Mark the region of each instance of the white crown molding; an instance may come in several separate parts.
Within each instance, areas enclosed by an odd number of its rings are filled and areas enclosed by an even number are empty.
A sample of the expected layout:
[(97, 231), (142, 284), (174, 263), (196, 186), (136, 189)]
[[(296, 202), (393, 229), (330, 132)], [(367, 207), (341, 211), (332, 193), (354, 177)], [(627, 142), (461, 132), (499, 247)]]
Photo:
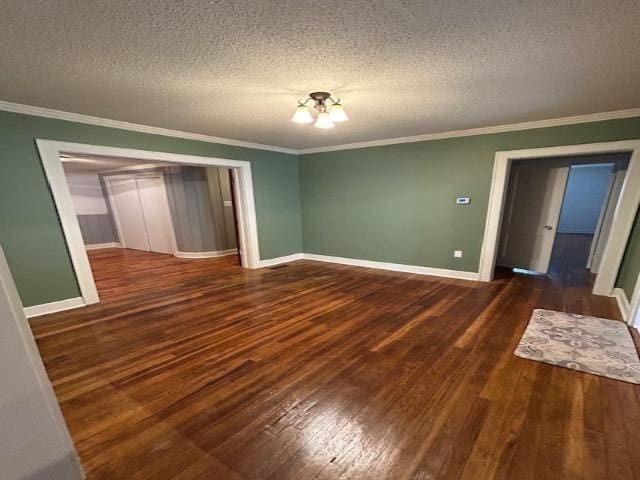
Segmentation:
[(576, 116), (495, 126), (436, 133), (360, 142), (322, 147), (301, 149), (296, 152), (300, 154), (305, 154), (327, 152), (397, 144), (418, 142), (451, 138), (491, 134), (559, 126), (635, 117), (640, 116), (640, 108)]
[(192, 259), (197, 259), (219, 257), (232, 255), (237, 254), (237, 249), (226, 249), (228, 250), (212, 251), (193, 252), (175, 251), (174, 256), (179, 258)]
[(24, 309), (25, 316), (29, 318), (76, 308), (85, 306), (85, 304), (82, 297), (81, 296), (43, 304), (26, 307)]
[(107, 127), (212, 143), (278, 152), (297, 155), (354, 149), (462, 137), (491, 134), (593, 122), (634, 117), (640, 116), (640, 108), (631, 109), (527, 122), (419, 135), (319, 147), (298, 149), (275, 146), (179, 131), (74, 113), (57, 110), (14, 103), (0, 100), (0, 111), (5, 111)]
[(179, 131), (108, 119), (63, 111), (8, 102), (4, 101), (0, 101), (0, 110), (4, 111), (57, 119), (100, 126), (145, 133), (179, 138), (233, 146), (272, 151), (291, 154), (298, 154), (297, 150), (282, 147), (249, 142), (186, 132)]

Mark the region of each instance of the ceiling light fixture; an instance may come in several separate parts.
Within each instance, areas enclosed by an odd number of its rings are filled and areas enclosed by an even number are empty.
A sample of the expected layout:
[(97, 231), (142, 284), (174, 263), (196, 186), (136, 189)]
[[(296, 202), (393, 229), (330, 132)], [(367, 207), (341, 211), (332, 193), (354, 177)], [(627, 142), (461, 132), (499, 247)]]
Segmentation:
[(296, 123), (303, 124), (311, 123), (314, 121), (311, 113), (311, 109), (307, 105), (312, 99), (314, 102), (313, 108), (319, 112), (314, 124), (315, 127), (325, 129), (334, 127), (336, 123), (347, 121), (348, 117), (339, 98), (333, 99), (330, 93), (326, 92), (313, 92), (304, 100), (299, 100), (298, 105), (291, 120)]

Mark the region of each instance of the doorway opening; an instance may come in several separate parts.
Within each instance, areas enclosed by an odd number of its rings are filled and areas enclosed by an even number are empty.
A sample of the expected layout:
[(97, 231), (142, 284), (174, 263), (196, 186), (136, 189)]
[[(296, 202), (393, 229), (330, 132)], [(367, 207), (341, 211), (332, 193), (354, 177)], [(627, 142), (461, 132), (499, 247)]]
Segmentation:
[(625, 152), (600, 155), (582, 155), (541, 159), (519, 159), (512, 163), (508, 184), (496, 265), (522, 271), (529, 271), (547, 275), (566, 284), (591, 284), (601, 265), (604, 249), (610, 234), (614, 216), (629, 163), (630, 153)]
[[(130, 259), (163, 258), (167, 261), (193, 262), (195, 258), (226, 262), (234, 267), (256, 268), (260, 266), (256, 218), (250, 162), (217, 158), (42, 140), (36, 140), (37, 145), (61, 224), (82, 297), (82, 305), (97, 303), (100, 299), (89, 258), (107, 255), (102, 247), (120, 250), (120, 257), (127, 253)], [(87, 219), (77, 212), (72, 193), (73, 181), (69, 183), (66, 175), (75, 170), (91, 178), (87, 187), (85, 178), (77, 184), (76, 195), (83, 192), (91, 198), (85, 200)], [(161, 275), (170, 276), (173, 272), (163, 269), (154, 272), (148, 271), (139, 278)], [(93, 214), (102, 215), (102, 219), (93, 218)]]
[[(599, 295), (612, 296), (627, 244), (640, 202), (640, 139), (599, 143), (570, 145), (496, 152), (483, 239), (479, 265), (479, 281), (493, 281), (499, 250), (503, 216), (507, 204), (506, 200), (510, 177), (511, 167), (515, 161), (528, 159), (543, 162), (550, 159), (586, 155), (600, 155), (620, 153), (629, 153), (628, 166), (614, 211), (609, 235), (605, 242), (599, 270), (593, 281), (592, 294)], [(562, 185), (561, 176), (557, 171), (549, 180), (554, 180), (556, 185)]]
[[(82, 155), (63, 155), (61, 160), (81, 233), (100, 295), (112, 297), (121, 286), (126, 291), (126, 283), (135, 281), (139, 285), (155, 271), (176, 275), (195, 259), (219, 259), (208, 263), (211, 269), (222, 271), (240, 264), (232, 173), (231, 169), (219, 167), (186, 166), (168, 162), (151, 162), (111, 157)], [(177, 261), (172, 257), (190, 259), (186, 262)]]

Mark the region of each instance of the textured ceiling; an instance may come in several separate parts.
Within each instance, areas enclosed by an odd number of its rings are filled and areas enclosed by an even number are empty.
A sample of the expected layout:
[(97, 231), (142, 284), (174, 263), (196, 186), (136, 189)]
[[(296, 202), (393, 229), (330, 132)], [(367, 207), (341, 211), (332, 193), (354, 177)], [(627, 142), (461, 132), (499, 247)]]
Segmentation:
[[(640, 107), (640, 5), (637, 0), (530, 1), (374, 0), (304, 2), (299, 0), (161, 1), (5, 0), (0, 17), (0, 100), (15, 102), (177, 130), (293, 148), (317, 147)], [(326, 132), (289, 122), (297, 98), (316, 89), (330, 90), (341, 97), (352, 120)]]

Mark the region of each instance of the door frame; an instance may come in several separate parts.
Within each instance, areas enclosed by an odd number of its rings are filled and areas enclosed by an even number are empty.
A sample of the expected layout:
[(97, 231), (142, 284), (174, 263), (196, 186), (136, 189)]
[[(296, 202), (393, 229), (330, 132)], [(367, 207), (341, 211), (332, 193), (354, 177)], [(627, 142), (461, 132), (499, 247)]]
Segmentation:
[(631, 326), (635, 328), (640, 331), (640, 275), (639, 273), (630, 302), (629, 315), (628, 313), (627, 323)]
[(638, 207), (640, 203), (640, 140), (630, 140), (599, 143), (572, 145), (496, 152), (495, 157), (479, 266), (479, 280), (487, 282), (493, 280), (504, 207), (511, 164), (512, 160), (523, 159), (534, 160), (577, 155), (631, 152), (629, 164), (615, 212), (611, 229), (604, 251), (600, 270), (596, 277), (593, 288), (593, 294), (611, 296)]
[(208, 167), (220, 167), (232, 169), (235, 173), (238, 217), (237, 222), (240, 233), (239, 246), (242, 251), (242, 267), (254, 269), (260, 267), (260, 257), (251, 163), (247, 161), (124, 148), (56, 141), (41, 139), (36, 139), (36, 144), (58, 214), (76, 278), (85, 305), (99, 303), (99, 297), (73, 205), (61, 160), (61, 155), (90, 155), (116, 157), (148, 161), (157, 161)]
[[(616, 172), (614, 170), (615, 164), (612, 164), (609, 180), (604, 197), (604, 199), (601, 205), (600, 210), (593, 235), (587, 260), (587, 269), (592, 269), (595, 254), (598, 244), (601, 239), (602, 229), (604, 225), (606, 214), (611, 201), (614, 196), (614, 188), (617, 176)], [(619, 191), (618, 196), (619, 198)]]
[[(594, 262), (597, 254), (602, 244), (603, 239), (608, 238), (608, 233), (605, 229), (605, 237), (603, 237), (603, 230), (608, 222), (609, 218), (615, 210), (614, 207), (612, 211), (612, 200), (620, 197), (620, 192), (622, 183), (626, 174), (626, 168), (623, 170), (618, 169), (619, 165), (614, 164), (610, 179), (597, 223), (588, 258), (587, 267), (593, 271)], [(598, 263), (597, 270), (599, 270), (600, 263)]]

